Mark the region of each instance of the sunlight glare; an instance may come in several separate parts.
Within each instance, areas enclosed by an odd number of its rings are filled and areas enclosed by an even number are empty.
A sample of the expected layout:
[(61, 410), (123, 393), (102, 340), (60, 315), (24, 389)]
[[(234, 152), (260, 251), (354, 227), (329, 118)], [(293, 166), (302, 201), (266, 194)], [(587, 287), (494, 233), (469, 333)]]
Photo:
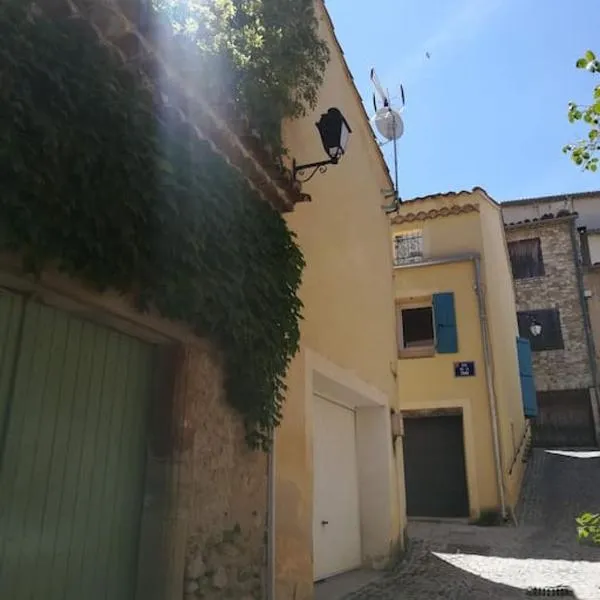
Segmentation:
[(566, 450), (545, 450), (546, 453), (575, 458), (587, 459), (590, 458), (600, 458), (600, 451), (588, 451)]
[(524, 559), (464, 554), (432, 553), (437, 557), (455, 567), (495, 583), (521, 589), (526, 589), (530, 587), (543, 587), (566, 586), (571, 587), (579, 600), (598, 600), (600, 596), (600, 552), (598, 562), (539, 559), (528, 558)]

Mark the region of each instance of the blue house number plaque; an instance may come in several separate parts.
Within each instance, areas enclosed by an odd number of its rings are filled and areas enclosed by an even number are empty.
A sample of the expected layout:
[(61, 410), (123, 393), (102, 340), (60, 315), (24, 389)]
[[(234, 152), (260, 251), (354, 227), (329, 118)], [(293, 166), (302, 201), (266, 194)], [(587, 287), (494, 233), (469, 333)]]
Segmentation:
[(454, 367), (455, 377), (473, 377), (475, 374), (475, 361), (466, 361), (464, 362), (455, 362)]

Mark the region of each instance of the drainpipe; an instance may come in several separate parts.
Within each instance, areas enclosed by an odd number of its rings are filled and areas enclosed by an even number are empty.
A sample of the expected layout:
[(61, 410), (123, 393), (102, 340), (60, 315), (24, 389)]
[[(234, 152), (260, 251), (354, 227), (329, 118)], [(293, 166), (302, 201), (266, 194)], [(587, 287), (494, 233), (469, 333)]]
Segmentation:
[(505, 494), (505, 490), (499, 434), (499, 422), (497, 404), (497, 400), (494, 387), (493, 373), (487, 316), (486, 311), (484, 293), (481, 282), (481, 270), (480, 257), (476, 256), (473, 260), (475, 269), (475, 282), (478, 304), (483, 346), (485, 368), (492, 424), (492, 428), (494, 452), (494, 456), (498, 487), (500, 498), (502, 519), (507, 519), (507, 511)]
[(483, 347), (486, 378), (490, 407), (495, 468), (501, 507), (501, 512), (503, 519), (507, 518), (506, 498), (499, 435), (497, 400), (493, 383), (493, 370), (484, 294), (481, 282), (481, 276), (480, 255), (476, 253), (470, 253), (451, 256), (429, 259), (403, 265), (395, 265), (395, 269), (417, 268), (427, 266), (472, 261), (475, 269), (475, 289), (477, 296), (480, 323)]
[(268, 454), (267, 461), (267, 538), (266, 559), (267, 563), (266, 584), (266, 600), (275, 600), (275, 430), (271, 435), (271, 448)]
[(595, 357), (596, 353), (595, 345), (593, 336), (588, 304), (585, 295), (583, 271), (578, 252), (577, 236), (575, 219), (571, 219), (570, 234), (572, 245), (573, 259), (575, 265), (579, 299), (583, 317), (584, 333), (586, 341), (586, 345), (589, 365), (592, 377), (592, 383), (595, 393), (595, 398), (591, 399), (593, 412), (596, 437), (596, 443), (600, 445), (600, 438), (598, 418), (600, 411), (598, 404), (600, 400), (597, 369)]

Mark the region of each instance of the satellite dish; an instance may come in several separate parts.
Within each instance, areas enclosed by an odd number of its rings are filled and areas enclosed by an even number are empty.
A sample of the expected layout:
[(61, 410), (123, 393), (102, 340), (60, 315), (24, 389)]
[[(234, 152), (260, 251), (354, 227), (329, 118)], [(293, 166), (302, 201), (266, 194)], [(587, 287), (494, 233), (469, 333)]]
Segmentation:
[(376, 112), (372, 120), (374, 126), (379, 134), (388, 141), (394, 141), (399, 139), (404, 133), (404, 125), (399, 112), (389, 107), (383, 107)]
[[(391, 141), (393, 145), (394, 169), (394, 187), (391, 191), (386, 191), (386, 197), (393, 196), (395, 201), (390, 205), (382, 207), (387, 213), (396, 210), (401, 201), (398, 192), (398, 164), (397, 141), (404, 133), (404, 125), (400, 114), (404, 108), (405, 102), (404, 86), (400, 85), (400, 95), (401, 105), (398, 111), (393, 107), (389, 92), (382, 85), (373, 67), (370, 72), (371, 81), (374, 88), (373, 99), (373, 104), (375, 113), (371, 120), (372, 125), (377, 132), (386, 141), (379, 143), (382, 146)], [(377, 101), (377, 96), (379, 96), (379, 104)]]

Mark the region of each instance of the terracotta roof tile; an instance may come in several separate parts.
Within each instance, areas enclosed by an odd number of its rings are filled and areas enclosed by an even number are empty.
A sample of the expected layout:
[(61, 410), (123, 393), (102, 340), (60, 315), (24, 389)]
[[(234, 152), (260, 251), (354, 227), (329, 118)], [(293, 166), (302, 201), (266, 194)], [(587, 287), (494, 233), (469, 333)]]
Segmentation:
[(463, 195), (470, 195), (479, 192), (483, 193), (486, 197), (496, 204), (497, 204), (487, 193), (482, 187), (476, 186), (470, 190), (451, 191), (444, 193), (434, 194), (412, 198), (403, 201), (403, 205), (431, 200), (454, 198)]
[(467, 203), (468, 204), (445, 206), (439, 209), (433, 209), (426, 211), (411, 212), (406, 214), (399, 214), (393, 217), (391, 221), (394, 224), (398, 224), (409, 223), (417, 221), (423, 221), (437, 218), (474, 212), (479, 212), (479, 207), (477, 204)]
[(518, 199), (504, 201), (501, 205), (511, 206), (515, 206), (559, 201), (564, 200), (578, 199), (595, 198), (600, 197), (600, 190), (595, 191), (574, 193), (569, 193), (546, 196), (522, 198)]

